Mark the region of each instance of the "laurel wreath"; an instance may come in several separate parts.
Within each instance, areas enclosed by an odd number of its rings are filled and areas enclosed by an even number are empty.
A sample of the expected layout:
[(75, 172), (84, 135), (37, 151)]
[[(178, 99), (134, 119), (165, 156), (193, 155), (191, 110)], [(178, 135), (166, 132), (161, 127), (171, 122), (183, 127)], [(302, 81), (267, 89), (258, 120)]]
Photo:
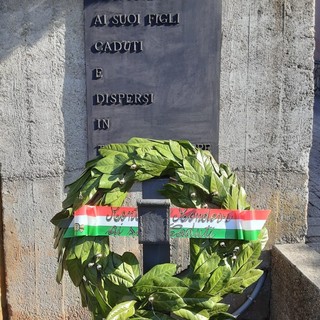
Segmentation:
[(99, 150), (100, 155), (95, 159), (87, 163), (84, 173), (73, 183), (68, 186), (68, 193), (63, 205), (63, 210), (54, 216), (51, 221), (55, 226), (55, 241), (54, 246), (58, 251), (58, 263), (57, 282), (61, 282), (64, 270), (68, 271), (69, 275), (75, 286), (79, 287), (83, 307), (88, 307), (95, 319), (119, 320), (132, 319), (138, 320), (151, 319), (163, 320), (172, 319), (202, 320), (209, 319), (232, 319), (232, 315), (228, 313), (229, 305), (222, 303), (223, 297), (230, 293), (239, 293), (259, 279), (263, 272), (256, 267), (260, 264), (259, 256), (267, 238), (266, 230), (262, 231), (257, 241), (248, 241), (201, 239), (190, 239), (190, 266), (186, 272), (177, 276), (177, 266), (172, 263), (157, 265), (142, 276), (139, 261), (130, 251), (120, 255), (110, 251), (108, 237), (77, 237), (66, 240), (63, 236), (73, 218), (73, 212), (85, 204), (120, 207), (134, 183), (158, 177), (168, 177), (169, 181), (160, 192), (175, 205), (180, 207), (191, 208), (215, 207), (229, 209), (250, 209), (244, 189), (239, 184), (235, 175), (227, 165), (217, 163), (209, 152), (197, 149), (188, 141), (157, 140), (138, 138), (132, 138), (127, 143), (107, 145)]

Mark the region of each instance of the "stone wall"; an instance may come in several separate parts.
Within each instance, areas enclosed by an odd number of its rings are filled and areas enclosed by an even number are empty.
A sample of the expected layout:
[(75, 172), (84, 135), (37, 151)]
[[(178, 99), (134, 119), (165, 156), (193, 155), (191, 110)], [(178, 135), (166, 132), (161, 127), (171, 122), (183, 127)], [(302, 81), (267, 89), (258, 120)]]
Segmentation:
[[(80, 302), (70, 282), (66, 281), (61, 285), (55, 284), (56, 254), (52, 248), (52, 227), (48, 220), (60, 209), (63, 196), (63, 185), (69, 182), (80, 173), (87, 159), (86, 148), (86, 127), (83, 22), (83, 2), (74, 0), (41, 1), (29, 0), (0, 1), (1, 46), (0, 51), (0, 151), (4, 235), (6, 300), (10, 319), (90, 319), (81, 310)], [(314, 0), (223, 0), (223, 28), (221, 74), (220, 151), (220, 161), (227, 162), (238, 172), (254, 206), (273, 209), (269, 224), (271, 242), (294, 242), (303, 240), (306, 224), (308, 158), (311, 141), (313, 93), (313, 18)]]

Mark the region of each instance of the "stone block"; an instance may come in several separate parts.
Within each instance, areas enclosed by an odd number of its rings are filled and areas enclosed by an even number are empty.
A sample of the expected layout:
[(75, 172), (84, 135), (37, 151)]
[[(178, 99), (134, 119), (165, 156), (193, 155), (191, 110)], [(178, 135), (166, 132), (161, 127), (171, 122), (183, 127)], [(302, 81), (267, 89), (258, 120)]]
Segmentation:
[[(67, 274), (61, 286), (55, 282), (57, 267), (57, 252), (53, 248), (53, 225), (49, 222), (53, 215), (61, 209), (61, 195), (59, 191), (62, 184), (62, 178), (46, 178), (33, 181), (3, 181), (3, 211), (5, 266), (8, 310), (11, 318), (16, 320), (53, 319), (59, 319), (63, 316), (69, 319), (90, 319), (82, 309), (78, 291), (70, 282)], [(74, 313), (79, 316), (74, 318)]]
[(296, 244), (292, 245), (278, 245), (273, 248), (272, 255), (272, 273), (271, 320), (294, 320), (309, 319), (320, 320), (319, 310), (320, 300), (320, 275), (318, 271), (320, 263), (320, 255), (307, 245), (303, 244)]

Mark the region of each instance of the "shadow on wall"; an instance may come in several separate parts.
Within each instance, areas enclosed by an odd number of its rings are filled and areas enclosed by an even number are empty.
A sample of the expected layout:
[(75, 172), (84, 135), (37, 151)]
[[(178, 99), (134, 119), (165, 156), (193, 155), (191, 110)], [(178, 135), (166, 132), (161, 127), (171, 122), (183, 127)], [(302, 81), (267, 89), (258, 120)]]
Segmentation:
[[(65, 69), (62, 108), (64, 123), (65, 149), (65, 185), (76, 179), (83, 170), (86, 161), (88, 160), (87, 155), (87, 121), (86, 98), (85, 66), (84, 55), (84, 33), (83, 0), (79, 6), (79, 0), (70, 1), (70, 11), (68, 10), (67, 15), (65, 19), (66, 23), (65, 42)], [(72, 11), (73, 6), (79, 9)]]
[[(23, 58), (18, 69), (20, 73), (24, 73), (27, 81), (29, 76), (33, 82), (38, 82), (33, 78), (38, 75), (38, 81), (47, 80), (46, 90), (52, 94), (53, 89), (56, 96), (47, 105), (43, 105), (43, 112), (46, 112), (46, 108), (50, 108), (49, 112), (55, 109), (53, 123), (46, 125), (49, 129), (54, 130), (55, 141), (45, 147), (56, 150), (55, 159), (61, 168), (57, 174), (64, 174), (64, 184), (70, 183), (82, 170), (87, 159), (87, 131), (85, 97), (84, 35), (83, 18), (83, 1), (71, 0), (64, 1), (40, 0), (23, 1), (17, 0), (10, 1), (0, 0), (0, 12), (5, 19), (1, 19), (0, 24), (1, 30), (7, 30), (3, 33), (0, 54), (0, 62), (3, 63), (12, 56), (15, 50), (22, 53), (15, 53)], [(37, 59), (48, 60), (44, 64), (46, 69), (35, 70), (33, 63), (35, 47), (37, 47)], [(37, 98), (26, 103), (41, 106), (41, 93), (37, 102)], [(31, 142), (29, 153), (34, 152)], [(28, 126), (32, 126), (33, 122), (29, 119)], [(28, 88), (35, 91), (40, 88)], [(7, 81), (7, 79), (2, 79), (0, 74), (0, 80)]]
[[(56, 261), (56, 253), (53, 249), (52, 235), (53, 227), (48, 220), (61, 208), (62, 183), (67, 184), (76, 177), (83, 168), (87, 158), (86, 134), (85, 77), (84, 57), (83, 0), (0, 0), (0, 23), (1, 33), (0, 64), (2, 72), (0, 72), (0, 118), (4, 120), (0, 129), (1, 142), (0, 149), (1, 157), (0, 162), (4, 161), (2, 181), (6, 181), (2, 194), (7, 195), (4, 200), (5, 248), (10, 248), (4, 256), (7, 264), (6, 275), (9, 310), (10, 315), (17, 319), (34, 319), (40, 317), (56, 319), (67, 316), (71, 319), (84, 319), (77, 310), (81, 304), (77, 293), (66, 280), (61, 287), (55, 283)], [(15, 246), (21, 250), (21, 256), (15, 253)], [(26, 218), (26, 210), (32, 218)], [(16, 245), (11, 240), (16, 238)]]

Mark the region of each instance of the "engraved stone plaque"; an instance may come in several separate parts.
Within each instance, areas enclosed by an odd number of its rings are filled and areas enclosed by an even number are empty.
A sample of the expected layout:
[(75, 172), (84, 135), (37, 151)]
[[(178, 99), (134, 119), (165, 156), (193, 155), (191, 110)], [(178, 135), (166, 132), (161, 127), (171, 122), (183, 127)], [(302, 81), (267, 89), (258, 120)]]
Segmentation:
[(159, 139), (186, 139), (204, 149), (210, 149), (217, 157), (218, 137), (220, 60), (221, 37), (221, 0), (85, 0), (85, 39), (88, 129), (88, 153), (90, 158), (96, 156), (98, 147), (106, 144), (125, 141), (135, 136)]

